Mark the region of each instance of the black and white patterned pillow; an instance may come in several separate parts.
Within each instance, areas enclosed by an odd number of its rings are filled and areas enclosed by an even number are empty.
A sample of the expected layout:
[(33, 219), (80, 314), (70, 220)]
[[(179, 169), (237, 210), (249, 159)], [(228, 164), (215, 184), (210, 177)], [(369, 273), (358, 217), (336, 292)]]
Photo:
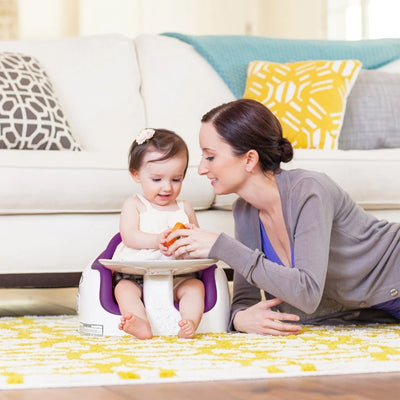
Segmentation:
[(73, 137), (68, 123), (53, 89), (52, 83), (38, 60), (33, 57), (19, 53), (3, 52), (0, 56), (0, 149), (52, 150), (81, 150), (80, 146)]

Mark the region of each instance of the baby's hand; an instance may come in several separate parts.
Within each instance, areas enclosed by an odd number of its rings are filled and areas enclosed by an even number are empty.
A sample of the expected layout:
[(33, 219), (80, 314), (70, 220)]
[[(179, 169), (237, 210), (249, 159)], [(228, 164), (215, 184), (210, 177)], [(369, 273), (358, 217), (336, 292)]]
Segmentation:
[[(183, 223), (179, 222), (177, 222), (174, 226), (169, 232), (170, 233), (180, 229), (187, 229), (187, 228)], [(166, 243), (168, 247), (172, 245), (176, 240), (180, 238), (179, 236), (172, 239)]]
[(169, 229), (159, 234), (159, 250), (160, 250), (162, 254), (167, 255), (168, 249), (167, 241), (166, 239), (169, 234), (171, 231), (171, 229)]

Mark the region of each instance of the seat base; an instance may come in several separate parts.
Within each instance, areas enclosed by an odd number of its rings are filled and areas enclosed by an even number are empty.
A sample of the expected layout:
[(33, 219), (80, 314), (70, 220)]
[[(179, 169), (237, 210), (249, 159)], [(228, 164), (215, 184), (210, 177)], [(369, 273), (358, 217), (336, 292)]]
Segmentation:
[[(77, 308), (80, 325), (80, 333), (95, 336), (119, 336), (127, 334), (118, 328), (121, 316), (119, 313), (113, 313), (105, 310), (100, 301), (100, 273), (89, 265), (82, 273), (79, 287)], [(178, 322), (181, 318), (179, 312), (174, 305), (173, 298), (172, 275), (158, 275), (150, 276), (144, 275), (144, 301), (149, 320), (152, 327), (153, 335), (168, 336), (176, 335), (179, 330)], [(214, 269), (217, 298), (214, 307), (204, 313), (196, 333), (226, 332), (229, 320), (230, 310), (230, 297), (226, 275), (222, 267), (218, 267)]]

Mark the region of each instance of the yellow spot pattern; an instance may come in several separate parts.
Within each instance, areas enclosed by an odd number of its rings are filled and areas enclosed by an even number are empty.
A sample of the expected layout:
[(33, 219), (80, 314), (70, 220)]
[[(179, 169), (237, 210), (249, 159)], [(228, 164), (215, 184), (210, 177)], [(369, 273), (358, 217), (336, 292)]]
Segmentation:
[(177, 374), (176, 373), (173, 369), (161, 369), (159, 373), (160, 378), (168, 378), (173, 377)]
[(198, 334), (192, 341), (175, 337), (155, 337), (150, 340), (141, 341), (129, 336), (115, 337), (92, 337), (79, 334), (77, 316), (64, 317), (0, 318), (0, 388), (46, 386), (48, 381), (53, 385), (65, 385), (65, 381), (84, 385), (96, 379), (99, 384), (114, 384), (119, 382), (140, 383), (170, 381), (266, 378), (270, 376), (303, 375), (327, 373), (356, 373), (386, 371), (400, 371), (400, 325), (336, 326), (304, 326), (300, 334), (283, 337), (265, 336), (235, 333)]

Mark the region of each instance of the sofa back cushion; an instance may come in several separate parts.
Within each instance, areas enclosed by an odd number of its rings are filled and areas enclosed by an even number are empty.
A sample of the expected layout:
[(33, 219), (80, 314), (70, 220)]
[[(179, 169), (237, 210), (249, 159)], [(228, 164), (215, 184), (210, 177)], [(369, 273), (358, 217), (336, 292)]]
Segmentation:
[(384, 148), (400, 148), (400, 73), (392, 73), (373, 70), (362, 70), (357, 79), (348, 99), (347, 105), (342, 128), (339, 138), (339, 149), (348, 150), (353, 149), (366, 150)]
[(73, 136), (84, 150), (95, 151), (119, 151), (122, 156), (126, 155), (130, 143), (136, 132), (144, 127), (145, 123), (143, 102), (139, 91), (140, 79), (134, 45), (131, 39), (120, 35), (113, 34), (64, 39), (62, 40), (0, 41), (0, 52), (18, 52), (37, 58), (47, 73), (70, 127)]
[(197, 171), (201, 156), (201, 151), (199, 147), (198, 136), (202, 115), (212, 108), (223, 103), (235, 100), (234, 96), (221, 78), (211, 66), (192, 46), (177, 39), (158, 35), (141, 35), (135, 39), (142, 80), (141, 91), (146, 107), (147, 126), (154, 128), (165, 128), (173, 130), (185, 140), (188, 146), (190, 155), (189, 166), (190, 174), (185, 179), (181, 197), (195, 204), (197, 209), (209, 208), (215, 198), (213, 190), (207, 178), (198, 176)]

